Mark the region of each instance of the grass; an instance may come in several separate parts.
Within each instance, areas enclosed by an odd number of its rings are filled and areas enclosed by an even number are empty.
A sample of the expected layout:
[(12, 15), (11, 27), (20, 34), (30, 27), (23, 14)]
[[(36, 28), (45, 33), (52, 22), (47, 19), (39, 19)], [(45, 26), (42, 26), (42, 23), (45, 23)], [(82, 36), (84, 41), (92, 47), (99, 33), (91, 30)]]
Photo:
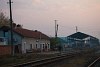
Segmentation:
[[(14, 56), (13, 57), (9, 55), (4, 56), (0, 56), (0, 67), (10, 67), (15, 64), (19, 64), (24, 63), (30, 61), (41, 60), (41, 59), (53, 57), (59, 55), (57, 54), (34, 54), (30, 53), (28, 54), (17, 54)], [(92, 58), (90, 58), (88, 57), (94, 56), (93, 51), (86, 51), (86, 53), (83, 53), (82, 51), (82, 55), (76, 57), (69, 60), (68, 59), (68, 63), (64, 62), (66, 63), (61, 65), (63, 66), (60, 67), (85, 67), (85, 65), (87, 65)], [(99, 54), (99, 56), (100, 56), (100, 55)]]
[(7, 56), (1, 56), (0, 59), (0, 67), (9, 67), (15, 64), (25, 63), (26, 62), (31, 61), (40, 60), (46, 58), (48, 58), (53, 57), (58, 55), (54, 54), (19, 54), (17, 55), (16, 55), (13, 57), (9, 55)]

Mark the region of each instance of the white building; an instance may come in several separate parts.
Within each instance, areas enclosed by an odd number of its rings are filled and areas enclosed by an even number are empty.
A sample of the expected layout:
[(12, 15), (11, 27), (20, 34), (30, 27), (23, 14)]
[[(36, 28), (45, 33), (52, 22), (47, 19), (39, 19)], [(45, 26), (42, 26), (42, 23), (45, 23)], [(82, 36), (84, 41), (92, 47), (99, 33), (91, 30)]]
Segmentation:
[[(18, 42), (20, 42), (16, 44), (19, 44), (17, 48), (15, 49), (20, 49), (21, 47), (21, 52), (24, 53), (26, 53), (32, 51), (30, 52), (34, 51), (32, 52), (37, 52), (38, 50), (38, 52), (42, 51), (46, 51), (50, 50), (50, 41), (48, 36), (36, 30), (34, 31), (21, 28), (17, 28), (13, 31), (15, 32), (20, 36), (15, 37), (14, 39)], [(21, 41), (19, 41), (19, 40), (20, 40)]]

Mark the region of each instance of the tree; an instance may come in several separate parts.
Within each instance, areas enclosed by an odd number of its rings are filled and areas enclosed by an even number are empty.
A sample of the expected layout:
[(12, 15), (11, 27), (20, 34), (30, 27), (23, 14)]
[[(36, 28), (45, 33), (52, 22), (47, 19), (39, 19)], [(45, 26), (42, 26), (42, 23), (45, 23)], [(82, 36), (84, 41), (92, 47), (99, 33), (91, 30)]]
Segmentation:
[(3, 12), (0, 12), (0, 27), (5, 26), (10, 26), (9, 20), (8, 17), (5, 16)]
[[(6, 14), (5, 16), (3, 12), (0, 12), (0, 28), (4, 26), (8, 26), (10, 29), (10, 22), (8, 18), (7, 16), (6, 18)], [(21, 24), (17, 24), (13, 22), (13, 28), (19, 27), (22, 28), (22, 25)]]
[(52, 48), (57, 48), (59, 43), (59, 42), (58, 38), (52, 38), (54, 37), (50, 38), (51, 48), (54, 49)]

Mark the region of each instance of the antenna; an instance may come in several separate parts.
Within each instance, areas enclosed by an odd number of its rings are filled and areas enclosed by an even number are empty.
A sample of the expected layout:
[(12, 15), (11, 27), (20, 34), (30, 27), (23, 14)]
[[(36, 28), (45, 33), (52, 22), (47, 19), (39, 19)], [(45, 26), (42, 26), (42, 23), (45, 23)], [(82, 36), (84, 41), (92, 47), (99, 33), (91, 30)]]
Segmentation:
[(55, 39), (57, 35), (56, 34), (56, 21), (58, 20), (55, 20)]
[(78, 27), (76, 25), (76, 34), (78, 31)]

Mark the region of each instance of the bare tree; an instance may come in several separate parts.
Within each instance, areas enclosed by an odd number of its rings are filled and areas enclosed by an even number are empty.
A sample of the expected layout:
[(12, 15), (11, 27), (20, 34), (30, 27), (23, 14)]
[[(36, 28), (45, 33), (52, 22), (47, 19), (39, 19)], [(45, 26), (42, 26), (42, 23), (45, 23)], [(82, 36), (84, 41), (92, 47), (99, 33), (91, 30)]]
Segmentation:
[(3, 12), (0, 12), (0, 27), (5, 26), (10, 26), (8, 17), (5, 16)]
[[(6, 26), (10, 28), (10, 23), (8, 17), (6, 15), (5, 16), (3, 12), (0, 12), (0, 28), (4, 26)], [(19, 27), (22, 28), (22, 25), (21, 24), (17, 24), (13, 22), (13, 28)]]

